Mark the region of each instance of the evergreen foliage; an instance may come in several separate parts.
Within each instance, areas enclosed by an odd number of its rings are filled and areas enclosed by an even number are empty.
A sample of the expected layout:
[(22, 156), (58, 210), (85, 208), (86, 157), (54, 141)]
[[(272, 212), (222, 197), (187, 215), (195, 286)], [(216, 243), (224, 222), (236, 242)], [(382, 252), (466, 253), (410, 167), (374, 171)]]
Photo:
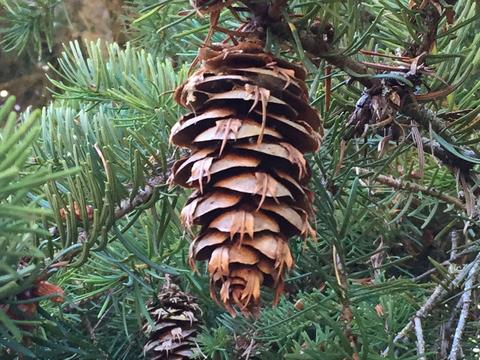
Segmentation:
[[(188, 267), (188, 248), (193, 236), (180, 225), (180, 211), (189, 193), (167, 183), (173, 161), (183, 155), (169, 145), (170, 129), (183, 112), (173, 100), (173, 91), (189, 76), (189, 68), (210, 31), (209, 15), (193, 8), (188, 0), (130, 0), (124, 4), (127, 45), (71, 41), (49, 71), (53, 101), (42, 109), (16, 114), (12, 111), (16, 99), (8, 98), (0, 111), (0, 358), (55, 359), (142, 359), (145, 324), (155, 324), (147, 309), (151, 299), (155, 299), (170, 275), (185, 293), (190, 293), (199, 301), (201, 327), (195, 341), (198, 359), (440, 359), (475, 358), (479, 339), (478, 291), (480, 179), (478, 175), (480, 132), (480, 7), (474, 0), (268, 1), (237, 1), (232, 11), (222, 7), (212, 42), (229, 42), (242, 23), (253, 16), (266, 34), (266, 49), (279, 57), (302, 63), (307, 68), (310, 103), (322, 114), (326, 134), (319, 151), (308, 158), (312, 172), (317, 240), (294, 238), (290, 243), (296, 266), (286, 275), (286, 294), (277, 307), (264, 306), (258, 318), (230, 315), (209, 298), (208, 271), (202, 264), (196, 274)], [(24, 57), (27, 49), (42, 57), (54, 46), (52, 34), (63, 0), (26, 1), (1, 0), (0, 43), (3, 49)], [(29, 296), (39, 280), (47, 280), (64, 290), (64, 303), (51, 301), (56, 295)], [(280, 5), (280, 17), (265, 18), (262, 5)], [(261, 294), (268, 305), (275, 295), (267, 290)]]

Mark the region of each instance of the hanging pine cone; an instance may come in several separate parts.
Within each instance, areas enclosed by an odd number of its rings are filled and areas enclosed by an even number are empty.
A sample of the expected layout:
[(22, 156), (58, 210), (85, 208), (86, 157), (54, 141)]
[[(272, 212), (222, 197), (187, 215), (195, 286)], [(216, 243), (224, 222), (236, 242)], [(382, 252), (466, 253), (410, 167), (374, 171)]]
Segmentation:
[(200, 309), (192, 296), (183, 292), (174, 284), (167, 282), (158, 296), (158, 299), (149, 306), (148, 310), (151, 317), (155, 323), (153, 327), (147, 324), (145, 327), (145, 331), (149, 339), (144, 347), (144, 353), (148, 359), (157, 360), (182, 360), (192, 358), (194, 346), (192, 339), (196, 336), (198, 321), (197, 317), (200, 313)]
[(315, 235), (307, 219), (312, 211), (312, 193), (305, 187), (311, 174), (303, 153), (317, 151), (323, 131), (319, 114), (309, 105), (305, 83), (306, 73), (303, 67), (285, 61), (264, 52), (260, 46), (246, 42), (234, 47), (201, 50), (199, 58), (203, 60), (202, 67), (177, 89), (175, 96), (177, 102), (192, 111), (180, 119), (172, 130), (171, 141), (178, 146), (189, 148), (192, 152), (173, 166), (172, 182), (194, 190), (182, 212), (182, 220), (187, 227), (201, 225), (200, 234), (192, 243), (190, 249), (190, 263), (194, 267), (194, 260), (207, 260), (211, 281), (211, 295), (218, 303), (218, 295), (229, 312), (234, 314), (234, 306), (247, 313), (255, 311), (259, 303), (261, 284), (275, 289), (275, 304), (283, 292), (284, 273), (294, 265), (287, 241), (293, 235)]

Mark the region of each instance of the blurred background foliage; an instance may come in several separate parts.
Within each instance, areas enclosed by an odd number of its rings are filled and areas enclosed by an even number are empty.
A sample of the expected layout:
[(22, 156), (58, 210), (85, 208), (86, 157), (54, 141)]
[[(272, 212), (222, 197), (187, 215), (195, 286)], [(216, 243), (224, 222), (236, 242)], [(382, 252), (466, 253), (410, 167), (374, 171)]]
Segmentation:
[[(348, 120), (362, 94), (363, 86), (351, 80), (351, 74), (305, 52), (295, 35), (319, 19), (328, 21), (335, 30), (332, 46), (342, 55), (360, 61), (398, 66), (397, 61), (378, 54), (401, 55), (402, 51), (419, 43), (428, 26), (407, 1), (389, 0), (354, 1), (289, 1), (287, 12), (294, 35), (286, 41), (269, 34), (269, 50), (303, 63), (309, 71), (310, 100), (322, 114), (327, 131), (320, 151), (309, 159), (313, 172), (311, 187), (315, 194), (317, 241), (291, 241), (296, 263), (287, 280), (286, 296), (276, 308), (265, 307), (258, 319), (229, 316), (210, 299), (205, 269), (194, 275), (186, 261), (190, 236), (179, 225), (179, 211), (187, 196), (182, 189), (168, 187), (169, 165), (179, 155), (168, 144), (169, 131), (182, 112), (172, 99), (173, 90), (187, 77), (188, 70), (209, 31), (209, 17), (199, 15), (186, 0), (101, 0), (0, 0), (0, 125), (0, 357), (55, 359), (142, 359), (143, 325), (151, 320), (145, 305), (157, 295), (167, 273), (173, 275), (183, 290), (196, 296), (203, 311), (202, 330), (196, 341), (199, 359), (345, 359), (356, 358), (343, 326), (342, 301), (347, 299), (353, 313), (352, 327), (360, 359), (419, 359), (413, 332), (399, 342), (393, 341), (439, 284), (449, 291), (423, 321), (427, 358), (437, 358), (442, 332), (465, 288), (448, 286), (479, 251), (478, 204), (478, 159), (480, 95), (480, 15), (478, 1), (456, 0), (454, 23), (442, 17), (434, 47), (424, 60), (433, 73), (425, 75), (414, 93), (441, 93), (421, 103), (444, 120), (447, 126), (437, 138), (444, 152), (463, 158), (470, 166), (468, 182), (454, 166), (431, 155), (429, 146), (420, 152), (406, 116), (398, 115), (396, 122), (406, 124), (407, 140), (390, 140), (380, 131), (370, 131), (357, 138), (345, 140), (351, 128)], [(27, 297), (25, 292), (41, 277), (63, 288), (66, 300), (60, 304), (41, 297)], [(477, 305), (471, 309), (461, 345), (466, 358), (473, 358), (479, 337)], [(333, 260), (333, 247), (344, 262), (349, 279), (345, 289), (339, 284)], [(243, 12), (238, 19), (225, 9), (220, 16), (221, 27), (235, 29), (246, 16)], [(326, 71), (331, 71), (331, 101), (326, 102)], [(38, 304), (38, 309), (25, 317), (25, 304)], [(435, 132), (423, 127), (421, 135), (430, 141)], [(394, 186), (387, 180), (400, 180), (416, 186)], [(221, 42), (228, 36), (217, 32), (212, 40)], [(443, 96), (442, 92), (448, 84), (456, 89)], [(264, 293), (266, 304), (273, 294)]]

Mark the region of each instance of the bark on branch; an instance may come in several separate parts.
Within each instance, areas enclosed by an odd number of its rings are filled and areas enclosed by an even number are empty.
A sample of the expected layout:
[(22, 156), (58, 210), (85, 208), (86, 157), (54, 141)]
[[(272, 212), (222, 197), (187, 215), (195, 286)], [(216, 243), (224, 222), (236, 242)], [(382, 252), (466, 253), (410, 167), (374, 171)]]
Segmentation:
[[(444, 193), (437, 190), (433, 188), (428, 187), (428, 188), (418, 184), (400, 179), (396, 179), (390, 176), (384, 175), (378, 175), (372, 180), (377, 182), (388, 186), (398, 190), (404, 190), (410, 192), (419, 192), (436, 198), (454, 206), (460, 210), (465, 211), (465, 204), (459, 199), (453, 196)], [(357, 173), (365, 175), (372, 173), (369, 170), (357, 167), (356, 169)]]
[[(144, 187), (137, 190), (135, 195), (132, 197), (133, 194), (126, 198), (120, 201), (119, 205), (114, 209), (114, 221), (119, 220), (130, 213), (149, 202), (158, 187), (166, 184), (169, 175), (168, 171), (160, 168), (156, 171), (147, 179)], [(89, 238), (89, 233), (88, 229), (83, 229), (78, 232), (77, 241), (70, 249), (70, 251), (66, 251), (49, 266), (46, 270), (56, 267), (56, 264), (60, 263), (68, 263), (77, 254), (82, 251), (83, 246), (80, 246)], [(58, 233), (58, 229), (55, 227), (50, 229), (50, 232), (53, 236)], [(170, 161), (167, 168), (170, 169)]]

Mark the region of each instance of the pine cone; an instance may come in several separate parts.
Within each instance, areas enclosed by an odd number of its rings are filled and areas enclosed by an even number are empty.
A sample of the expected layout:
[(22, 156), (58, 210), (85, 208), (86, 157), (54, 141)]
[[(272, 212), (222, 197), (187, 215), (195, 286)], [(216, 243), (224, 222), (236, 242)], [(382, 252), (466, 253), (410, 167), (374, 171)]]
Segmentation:
[[(35, 325), (31, 325), (27, 322), (36, 318), (39, 306), (39, 302), (34, 298), (52, 295), (57, 295), (49, 298), (51, 302), (60, 303), (64, 302), (64, 290), (58, 286), (47, 281), (41, 280), (37, 280), (33, 286), (15, 295), (15, 299), (20, 303), (6, 304), (0, 304), (0, 311), (3, 311), (10, 319), (25, 322), (24, 324), (20, 323), (19, 327), (27, 332), (32, 333), (35, 328)], [(28, 266), (29, 260), (28, 258), (22, 258), (20, 262), (19, 269)], [(28, 343), (29, 339), (28, 336), (24, 334), (23, 341)]]
[(287, 243), (288, 237), (300, 234), (315, 236), (307, 218), (312, 212), (312, 193), (305, 187), (311, 174), (303, 154), (318, 149), (323, 132), (319, 115), (309, 104), (305, 82), (306, 74), (304, 68), (290, 63), (263, 52), (261, 47), (253, 43), (242, 43), (237, 46), (220, 49), (202, 49), (199, 56), (203, 61), (202, 67), (177, 89), (175, 96), (177, 102), (192, 111), (180, 119), (172, 130), (171, 141), (177, 145), (191, 149), (190, 155), (174, 163), (171, 182), (195, 189), (182, 212), (182, 220), (186, 226), (201, 225), (200, 235), (192, 243), (190, 249), (190, 263), (194, 268), (194, 260), (207, 260), (211, 281), (211, 295), (218, 303), (218, 295), (229, 312), (233, 314), (235, 305), (243, 312), (250, 313), (259, 306), (261, 284), (275, 288), (275, 304), (283, 292), (284, 271), (293, 267), (293, 260)]
[(194, 346), (192, 340), (196, 334), (197, 330), (198, 321), (197, 317), (200, 313), (200, 308), (195, 302), (192, 296), (182, 292), (175, 284), (167, 283), (158, 296), (157, 300), (149, 306), (148, 310), (155, 324), (153, 327), (147, 324), (145, 327), (145, 331), (149, 339), (144, 347), (144, 353), (148, 359), (157, 360), (180, 360), (192, 358)]

